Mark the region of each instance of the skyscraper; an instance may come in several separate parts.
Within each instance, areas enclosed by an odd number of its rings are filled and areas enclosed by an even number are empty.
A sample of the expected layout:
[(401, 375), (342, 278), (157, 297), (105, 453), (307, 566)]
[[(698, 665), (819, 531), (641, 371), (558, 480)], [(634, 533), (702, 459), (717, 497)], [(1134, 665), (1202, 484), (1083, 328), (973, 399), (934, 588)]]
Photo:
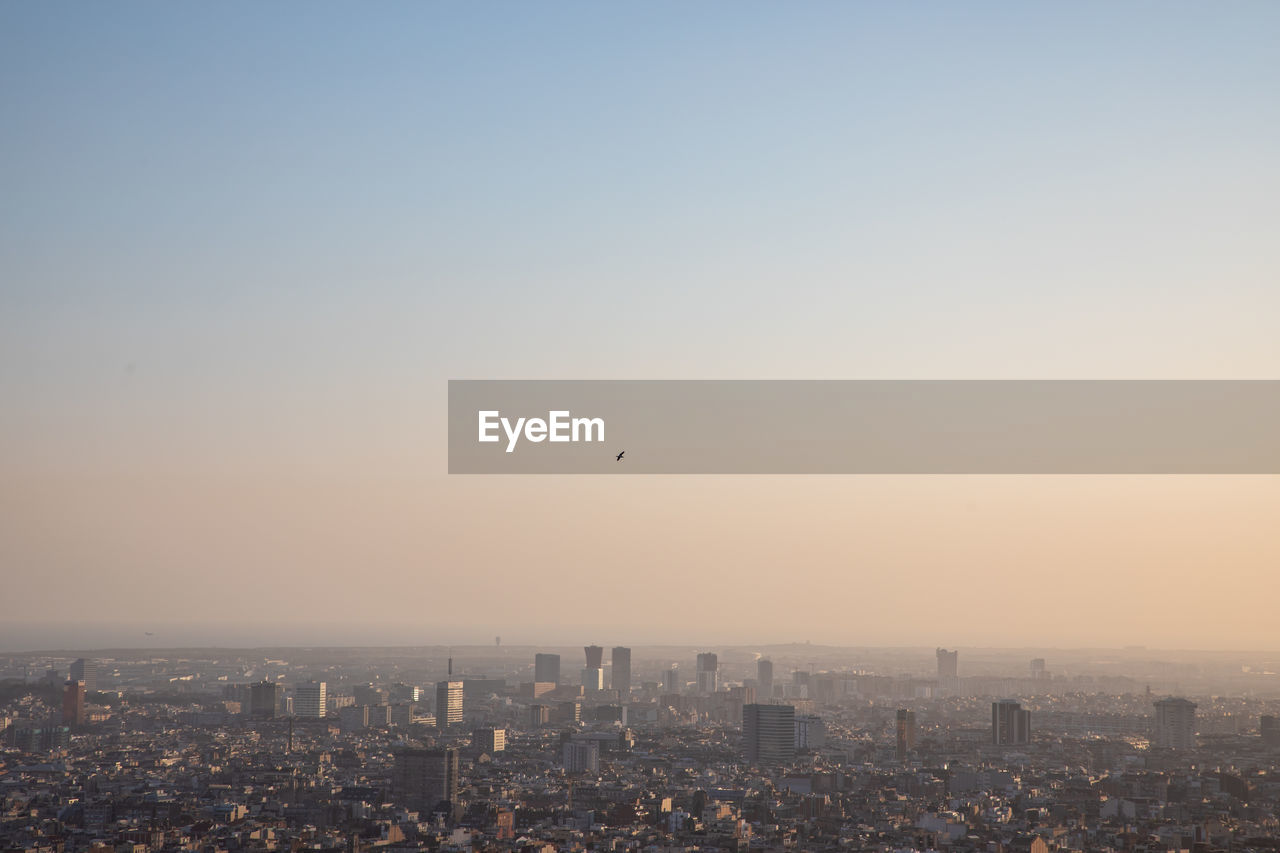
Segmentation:
[(664, 693), (669, 694), (676, 694), (680, 693), (680, 685), (678, 664), (671, 664), (673, 665), (662, 673), (662, 688)]
[(942, 648), (936, 648), (937, 670), (937, 676), (940, 681), (944, 681), (955, 680), (958, 676), (958, 651), (952, 651)]
[(91, 659), (79, 658), (71, 665), (69, 681), (84, 681), (86, 693), (93, 693), (98, 691), (97, 678), (97, 662)]
[(795, 711), (793, 706), (770, 704), (748, 704), (743, 707), (743, 751), (746, 761), (751, 764), (765, 766), (790, 762), (795, 756)]
[(603, 668), (603, 648), (596, 645), (592, 645), (584, 647), (587, 668)]
[(461, 724), (463, 720), (464, 683), (460, 681), (445, 680), (437, 683), (436, 694), (436, 721), (438, 729), (445, 730)]
[(294, 711), (296, 717), (315, 718), (324, 718), (327, 713), (327, 683), (322, 681), (313, 681), (295, 686)]
[(1046, 662), (1044, 658), (1035, 658), (1030, 661), (1030, 674), (1033, 679), (1039, 680), (1047, 677)]
[(559, 683), (561, 663), (560, 655), (556, 654), (538, 653), (535, 657), (535, 671), (534, 682), (542, 682)]
[(63, 695), (62, 716), (62, 725), (76, 727), (84, 725), (85, 721), (85, 682), (73, 680), (65, 683)]
[(262, 719), (270, 719), (281, 715), (283, 711), (284, 701), (282, 685), (266, 680), (250, 686), (250, 704), (249, 711), (251, 716)]
[(1022, 709), (1018, 700), (1006, 699), (992, 703), (992, 744), (997, 745), (1016, 745), (1029, 744), (1031, 728), (1030, 719), (1030, 711)]
[(1196, 747), (1196, 704), (1184, 698), (1175, 697), (1160, 700), (1154, 703), (1155, 715), (1153, 730), (1152, 745), (1158, 748), (1185, 750)]
[(433, 812), (441, 803), (456, 804), (458, 793), (458, 750), (453, 748), (439, 749), (404, 748), (395, 752), (391, 783), (393, 799), (398, 803), (421, 812)]
[(718, 657), (715, 653), (699, 653), (696, 660), (696, 682), (698, 694), (711, 694), (717, 692), (719, 684)]
[(757, 693), (759, 697), (767, 702), (773, 695), (773, 664), (771, 660), (762, 658), (757, 663), (757, 674), (758, 688)]
[(896, 713), (896, 755), (899, 762), (904, 761), (908, 755), (913, 751), (915, 746), (916, 726), (915, 715), (913, 711), (906, 709), (899, 709)]
[(621, 700), (626, 702), (631, 690), (631, 649), (626, 647), (614, 647), (612, 651), (612, 688), (618, 691)]
[(1269, 747), (1280, 746), (1280, 725), (1277, 725), (1277, 717), (1273, 715), (1262, 715), (1260, 719), (1260, 733), (1263, 744)]

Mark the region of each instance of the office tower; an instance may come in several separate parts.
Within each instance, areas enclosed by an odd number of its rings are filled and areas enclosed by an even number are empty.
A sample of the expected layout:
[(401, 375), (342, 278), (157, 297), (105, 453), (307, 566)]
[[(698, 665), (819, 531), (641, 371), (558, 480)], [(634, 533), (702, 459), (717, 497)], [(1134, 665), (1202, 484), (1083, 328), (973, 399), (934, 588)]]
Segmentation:
[(69, 680), (84, 682), (86, 693), (93, 693), (98, 691), (97, 676), (97, 662), (91, 659), (79, 658), (71, 665), (70, 670)]
[(458, 750), (453, 748), (441, 749), (403, 748), (395, 752), (391, 783), (393, 800), (399, 804), (418, 811), (428, 813), (434, 811), (443, 803), (453, 804), (457, 802), (458, 790)]
[(250, 685), (250, 693), (249, 714), (255, 718), (270, 719), (281, 715), (283, 711), (283, 689), (281, 685), (268, 681), (264, 681)]
[(915, 713), (907, 709), (898, 709), (896, 715), (896, 754), (898, 761), (905, 761), (907, 755), (914, 751), (916, 731)]
[(529, 725), (533, 728), (538, 728), (547, 725), (550, 720), (550, 707), (546, 705), (538, 704), (529, 705)]
[(772, 698), (773, 694), (773, 664), (771, 660), (765, 659), (760, 659), (757, 663), (758, 696), (762, 699), (766, 701)]
[(626, 647), (614, 647), (612, 651), (612, 688), (618, 691), (621, 700), (626, 701), (630, 694), (631, 688), (631, 649)]
[(1153, 730), (1152, 745), (1158, 748), (1185, 750), (1196, 748), (1196, 704), (1184, 698), (1175, 697), (1160, 700), (1154, 703), (1155, 715)]
[(701, 653), (697, 655), (696, 668), (696, 687), (699, 694), (711, 694), (717, 692), (719, 684), (718, 657), (715, 653)]
[(294, 713), (296, 717), (315, 718), (325, 718), (327, 711), (327, 682), (312, 681), (295, 687), (294, 706)]
[(64, 685), (62, 711), (62, 725), (73, 727), (83, 726), (85, 722), (85, 696), (86, 692), (84, 683), (80, 681), (69, 681)]
[(1040, 680), (1047, 677), (1045, 658), (1035, 658), (1030, 661), (1030, 674), (1032, 679)]
[(590, 693), (598, 692), (604, 689), (603, 669), (598, 667), (586, 667), (581, 672), (581, 682), (585, 692)]
[(1263, 715), (1260, 719), (1260, 733), (1264, 745), (1269, 747), (1280, 746), (1280, 725), (1277, 724), (1277, 717), (1270, 715)]
[(586, 668), (603, 668), (603, 648), (597, 645), (585, 646), (584, 650), (586, 657)]
[(472, 740), (472, 746), (479, 751), (491, 755), (505, 750), (506, 738), (506, 729), (490, 727), (474, 730)]
[(795, 711), (793, 706), (777, 704), (748, 704), (743, 707), (743, 752), (747, 763), (761, 766), (787, 763), (795, 758)]
[(679, 672), (677, 664), (673, 664), (669, 669), (663, 672), (663, 679), (662, 686), (664, 694), (678, 694), (680, 691)]
[(539, 653), (535, 655), (535, 682), (547, 682), (558, 684), (560, 679), (560, 655)]
[(955, 680), (958, 676), (958, 651), (949, 651), (946, 649), (936, 648), (937, 670), (937, 678), (941, 681)]
[(1006, 699), (992, 703), (992, 744), (997, 745), (1021, 745), (1030, 743), (1030, 711), (1022, 709), (1018, 700)]
[(566, 772), (570, 774), (581, 773), (592, 775), (597, 774), (599, 769), (599, 742), (593, 739), (576, 739), (572, 738), (564, 743), (562, 751), (562, 762)]
[(437, 683), (436, 692), (436, 706), (435, 711), (438, 729), (445, 730), (461, 724), (463, 719), (464, 685), (462, 681), (445, 680)]

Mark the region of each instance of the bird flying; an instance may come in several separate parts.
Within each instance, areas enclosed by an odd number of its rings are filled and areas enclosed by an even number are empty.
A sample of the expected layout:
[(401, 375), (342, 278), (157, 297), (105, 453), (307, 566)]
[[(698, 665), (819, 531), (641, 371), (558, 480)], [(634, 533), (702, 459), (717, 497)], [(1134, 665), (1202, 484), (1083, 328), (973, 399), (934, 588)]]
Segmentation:
[(618, 453), (616, 457), (616, 461), (618, 462), (622, 461), (623, 457), (625, 453), (625, 450), (619, 453)]

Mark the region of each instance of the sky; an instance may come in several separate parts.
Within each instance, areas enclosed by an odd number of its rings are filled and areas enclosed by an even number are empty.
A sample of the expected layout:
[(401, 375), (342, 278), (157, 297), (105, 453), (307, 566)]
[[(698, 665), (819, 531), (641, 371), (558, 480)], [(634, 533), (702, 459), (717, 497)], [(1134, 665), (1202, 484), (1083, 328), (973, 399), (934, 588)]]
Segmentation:
[(446, 472), (446, 385), (448, 378), (1280, 379), (1280, 60), (1280, 7), (1273, 3), (584, 3), (186, 4), (0, 3), (0, 608), (0, 649), (119, 643), (130, 636), (254, 642), (564, 642), (785, 642), (1273, 648), (1280, 484), (1275, 477), (450, 477)]

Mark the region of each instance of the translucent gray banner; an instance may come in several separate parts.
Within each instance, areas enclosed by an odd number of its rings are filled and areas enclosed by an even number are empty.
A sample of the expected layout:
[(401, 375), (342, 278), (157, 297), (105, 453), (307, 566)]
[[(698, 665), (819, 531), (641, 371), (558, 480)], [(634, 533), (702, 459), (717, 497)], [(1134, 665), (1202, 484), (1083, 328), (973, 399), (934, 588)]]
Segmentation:
[(453, 380), (449, 382), (449, 471), (463, 474), (1280, 474), (1280, 381), (743, 381)]

